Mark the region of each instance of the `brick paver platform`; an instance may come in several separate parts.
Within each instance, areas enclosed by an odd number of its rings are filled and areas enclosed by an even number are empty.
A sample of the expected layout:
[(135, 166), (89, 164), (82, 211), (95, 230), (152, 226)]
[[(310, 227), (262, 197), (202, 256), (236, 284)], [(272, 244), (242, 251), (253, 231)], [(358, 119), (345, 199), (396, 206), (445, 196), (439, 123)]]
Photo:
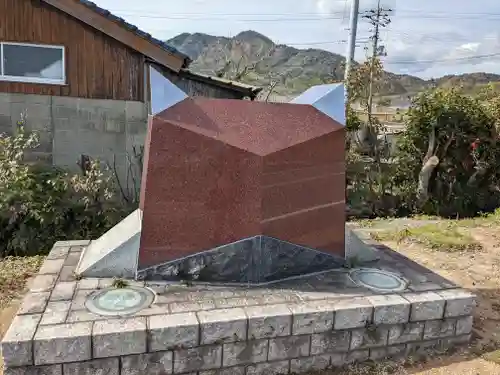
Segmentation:
[(100, 289), (111, 287), (111, 279), (88, 279), (76, 280), (73, 271), (87, 242), (58, 242), (46, 260), (2, 342), (5, 374), (102, 374), (104, 368), (106, 374), (189, 374), (212, 375), (226, 369), (237, 375), (296, 373), (342, 365), (350, 362), (416, 353), (425, 349), (450, 346), (469, 341), (472, 325), (472, 312), (476, 297), (439, 276), (383, 246), (377, 246), (382, 259), (368, 266), (398, 273), (410, 282), (408, 290), (397, 294), (379, 294), (358, 286), (349, 278), (347, 269), (331, 271), (261, 287), (224, 286), (195, 284), (130, 282), (135, 286), (147, 286), (157, 294), (153, 304), (132, 316), (110, 317), (95, 315), (85, 308), (86, 297)]

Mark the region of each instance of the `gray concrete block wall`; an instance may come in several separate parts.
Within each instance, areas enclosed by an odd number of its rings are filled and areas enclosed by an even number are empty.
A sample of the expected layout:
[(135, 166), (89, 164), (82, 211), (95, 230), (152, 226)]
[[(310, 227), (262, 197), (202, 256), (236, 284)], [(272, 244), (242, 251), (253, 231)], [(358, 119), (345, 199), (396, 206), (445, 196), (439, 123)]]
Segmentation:
[[(55, 165), (74, 171), (80, 170), (77, 163), (84, 154), (115, 166), (120, 180), (124, 186), (128, 185), (132, 189), (133, 181), (140, 182), (140, 174), (136, 165), (131, 169), (129, 163), (137, 160), (131, 157), (134, 146), (138, 148), (143, 147), (147, 128), (147, 108), (145, 103), (139, 102), (108, 100), (100, 100), (27, 94), (18, 94), (0, 93), (0, 133), (12, 134), (16, 129), (16, 124), (21, 118), (21, 114), (26, 114), (26, 129), (35, 130), (40, 134), (40, 147), (32, 153), (36, 158), (48, 161)], [(130, 177), (131, 170), (138, 176)]]

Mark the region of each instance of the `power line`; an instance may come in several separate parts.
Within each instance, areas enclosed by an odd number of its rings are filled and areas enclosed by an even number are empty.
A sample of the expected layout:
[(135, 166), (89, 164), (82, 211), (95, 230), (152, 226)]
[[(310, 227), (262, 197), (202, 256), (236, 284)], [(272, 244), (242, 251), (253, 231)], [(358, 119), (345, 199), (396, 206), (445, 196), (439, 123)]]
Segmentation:
[(471, 60), (487, 58), (498, 57), (500, 56), (500, 52), (498, 53), (476, 55), (460, 57), (444, 59), (440, 59), (418, 60), (392, 60), (387, 62), (393, 64), (402, 64), (425, 63), (449, 62), (467, 61)]

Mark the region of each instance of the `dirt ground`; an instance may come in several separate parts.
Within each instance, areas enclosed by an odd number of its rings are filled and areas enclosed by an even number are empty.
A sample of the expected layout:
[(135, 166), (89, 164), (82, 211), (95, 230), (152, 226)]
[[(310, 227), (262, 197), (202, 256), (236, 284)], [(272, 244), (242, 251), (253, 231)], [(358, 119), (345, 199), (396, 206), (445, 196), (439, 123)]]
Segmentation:
[[(389, 362), (367, 365), (360, 365), (348, 369), (321, 371), (322, 375), (383, 375), (387, 374), (406, 375), (500, 375), (500, 229), (500, 225), (483, 224), (472, 227), (469, 223), (461, 229), (468, 232), (483, 249), (471, 251), (446, 251), (434, 250), (415, 243), (399, 243), (389, 241), (385, 243), (405, 255), (424, 265), (461, 286), (474, 292), (478, 297), (478, 305), (475, 312), (473, 339), (470, 345), (452, 353), (444, 353), (415, 361), (409, 360), (404, 363)], [(4, 334), (19, 305), (19, 298), (24, 283), (35, 271), (41, 262), (38, 257), (24, 260), (9, 260), (10, 264), (5, 266), (5, 260), (0, 260), (0, 337)], [(8, 281), (14, 277), (16, 282)], [(16, 269), (12, 272), (12, 263)], [(0, 375), (2, 366), (0, 357)]]

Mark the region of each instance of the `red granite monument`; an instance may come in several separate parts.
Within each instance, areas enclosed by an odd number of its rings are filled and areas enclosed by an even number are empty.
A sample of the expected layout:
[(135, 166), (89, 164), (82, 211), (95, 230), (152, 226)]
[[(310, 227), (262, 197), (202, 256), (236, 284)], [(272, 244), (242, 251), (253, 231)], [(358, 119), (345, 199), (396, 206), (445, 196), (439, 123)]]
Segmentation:
[(185, 97), (150, 118), (146, 142), (140, 205), (143, 213), (138, 262), (138, 271), (149, 269), (149, 276), (166, 274), (157, 267), (165, 264), (168, 268), (178, 260), (189, 259), (199, 254), (216, 252), (219, 264), (224, 254), (234, 258), (235, 247), (245, 254), (245, 259), (239, 258), (242, 266), (250, 262), (256, 267), (269, 257), (266, 251), (288, 251), (283, 247), (289, 247), (289, 255), (311, 249), (313, 258), (334, 256), (338, 259), (344, 257), (345, 199), (344, 125), (311, 104), (253, 102), (249, 101)]

